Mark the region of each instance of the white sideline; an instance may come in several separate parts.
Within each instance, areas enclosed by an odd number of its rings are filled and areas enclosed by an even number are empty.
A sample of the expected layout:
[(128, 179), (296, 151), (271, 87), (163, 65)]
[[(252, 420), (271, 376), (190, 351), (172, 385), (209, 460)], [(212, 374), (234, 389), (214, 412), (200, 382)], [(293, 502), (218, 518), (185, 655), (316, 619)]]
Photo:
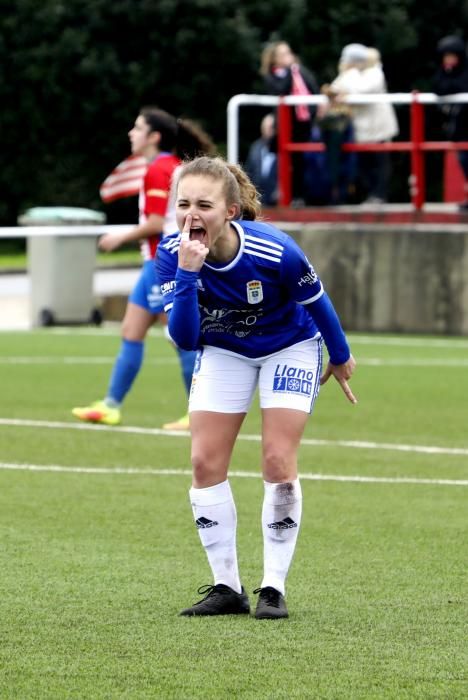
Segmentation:
[(405, 335), (398, 337), (388, 337), (384, 335), (356, 335), (350, 332), (348, 335), (350, 340), (353, 345), (357, 344), (368, 345), (376, 345), (408, 347), (421, 347), (425, 348), (432, 347), (456, 349), (468, 349), (468, 341), (458, 336), (441, 338), (431, 337), (427, 338), (415, 337), (409, 335)]
[[(76, 466), (69, 467), (58, 465), (37, 465), (25, 463), (6, 463), (0, 462), (0, 470), (65, 473), (78, 473), (102, 475), (140, 475), (163, 476), (191, 476), (192, 472), (188, 470), (141, 468), (121, 468), (82, 467)], [(349, 476), (341, 475), (328, 475), (316, 473), (301, 473), (300, 480), (367, 483), (400, 484), (431, 485), (468, 486), (468, 480), (432, 479), (412, 477), (378, 477), (353, 475)], [(230, 471), (230, 477), (251, 478), (261, 479), (261, 474), (256, 472)]]
[[(359, 366), (380, 367), (412, 367), (416, 368), (435, 367), (468, 367), (468, 358), (447, 358), (443, 357), (435, 358), (387, 358), (373, 358), (363, 358), (358, 360)], [(0, 364), (13, 365), (63, 364), (68, 365), (95, 364), (113, 364), (116, 356), (73, 356), (57, 355), (55, 356), (0, 356)], [(167, 365), (178, 364), (178, 360), (175, 355), (171, 358), (148, 358), (145, 364), (158, 365)]]
[[(461, 336), (447, 337), (422, 337), (407, 335), (403, 335), (399, 337), (382, 335), (364, 335), (349, 331), (348, 337), (352, 345), (372, 345), (431, 348), (468, 349), (468, 340)], [(98, 337), (120, 335), (120, 323), (108, 321), (98, 328), (90, 327), (75, 327), (63, 326), (22, 330), (21, 334), (27, 333), (67, 336), (81, 335)], [(164, 337), (164, 330), (156, 325), (148, 332), (156, 337)], [(17, 332), (0, 328), (0, 333), (7, 333), (11, 334)]]
[[(146, 428), (135, 426), (110, 426), (85, 423), (79, 423), (52, 421), (47, 421), (24, 419), (0, 418), (0, 426), (23, 427), (28, 427), (46, 429), (60, 429), (106, 431), (152, 436), (189, 437), (189, 431), (171, 431), (155, 428)], [(301, 442), (302, 446), (327, 446), (360, 449), (382, 450), (426, 454), (435, 454), (457, 456), (468, 456), (468, 448), (455, 448), (425, 445), (414, 445), (395, 443), (381, 443), (366, 441), (344, 440), (334, 440), (303, 438)], [(239, 440), (261, 442), (261, 436), (241, 433), (238, 438)]]
[[(50, 364), (57, 365), (60, 364), (69, 365), (112, 364), (115, 362), (115, 355), (111, 356), (70, 356), (58, 355), (56, 356), (6, 356), (0, 357), (0, 364), (13, 365), (27, 365)], [(144, 363), (152, 365), (168, 365), (179, 364), (179, 361), (175, 354), (173, 358), (164, 358), (160, 359), (148, 358)]]

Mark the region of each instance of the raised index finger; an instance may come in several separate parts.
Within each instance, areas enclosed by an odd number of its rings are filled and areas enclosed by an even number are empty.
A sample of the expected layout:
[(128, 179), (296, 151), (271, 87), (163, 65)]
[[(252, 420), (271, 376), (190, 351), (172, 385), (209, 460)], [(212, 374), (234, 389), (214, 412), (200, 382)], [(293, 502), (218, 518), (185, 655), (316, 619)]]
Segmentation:
[(181, 233), (181, 241), (189, 241), (190, 239), (190, 229), (192, 220), (192, 216), (191, 215), (187, 215), (182, 232)]

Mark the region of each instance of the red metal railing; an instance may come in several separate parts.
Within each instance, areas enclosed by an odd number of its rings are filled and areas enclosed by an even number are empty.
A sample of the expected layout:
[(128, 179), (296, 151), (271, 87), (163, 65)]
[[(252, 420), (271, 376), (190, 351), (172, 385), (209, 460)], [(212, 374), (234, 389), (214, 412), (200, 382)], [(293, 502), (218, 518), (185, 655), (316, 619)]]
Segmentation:
[[(434, 141), (425, 141), (425, 120), (424, 103), (419, 100), (419, 91), (413, 91), (410, 103), (410, 141), (401, 141), (382, 143), (349, 143), (342, 146), (343, 152), (410, 152), (410, 174), (408, 179), (411, 201), (416, 210), (421, 210), (425, 202), (425, 152), (468, 150), (468, 142)], [(290, 204), (292, 197), (291, 176), (292, 172), (291, 153), (296, 152), (314, 152), (325, 151), (324, 143), (297, 143), (291, 141), (292, 129), (291, 111), (292, 105), (286, 102), (284, 98), (280, 98), (278, 106), (278, 169), (279, 205), (286, 206)]]

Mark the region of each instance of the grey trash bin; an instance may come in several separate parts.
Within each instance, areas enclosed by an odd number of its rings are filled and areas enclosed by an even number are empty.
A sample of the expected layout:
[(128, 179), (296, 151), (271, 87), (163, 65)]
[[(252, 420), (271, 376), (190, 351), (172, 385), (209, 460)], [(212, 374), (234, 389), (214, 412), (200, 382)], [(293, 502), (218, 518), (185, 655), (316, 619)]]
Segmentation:
[(26, 211), (18, 220), (18, 224), (31, 226), (72, 225), (77, 227), (76, 235), (36, 235), (27, 238), (28, 269), (30, 282), (30, 309), (32, 326), (48, 326), (56, 324), (101, 323), (102, 319), (101, 311), (94, 307), (93, 288), (93, 277), (96, 261), (96, 236), (80, 234), (79, 225), (93, 225), (105, 223), (105, 214), (90, 209), (70, 207), (35, 207)]

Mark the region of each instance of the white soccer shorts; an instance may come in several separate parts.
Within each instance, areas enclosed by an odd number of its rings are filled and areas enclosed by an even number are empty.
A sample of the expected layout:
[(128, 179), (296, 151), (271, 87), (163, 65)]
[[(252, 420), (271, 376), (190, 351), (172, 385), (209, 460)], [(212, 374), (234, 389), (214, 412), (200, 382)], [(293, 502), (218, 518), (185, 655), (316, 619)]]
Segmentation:
[(224, 413), (245, 413), (249, 410), (257, 385), (259, 389), (260, 408), (289, 408), (311, 413), (319, 390), (322, 365), (322, 338), (307, 340), (267, 356), (253, 359), (212, 346), (205, 346), (197, 358), (192, 383), (189, 402), (189, 411), (208, 411)]

